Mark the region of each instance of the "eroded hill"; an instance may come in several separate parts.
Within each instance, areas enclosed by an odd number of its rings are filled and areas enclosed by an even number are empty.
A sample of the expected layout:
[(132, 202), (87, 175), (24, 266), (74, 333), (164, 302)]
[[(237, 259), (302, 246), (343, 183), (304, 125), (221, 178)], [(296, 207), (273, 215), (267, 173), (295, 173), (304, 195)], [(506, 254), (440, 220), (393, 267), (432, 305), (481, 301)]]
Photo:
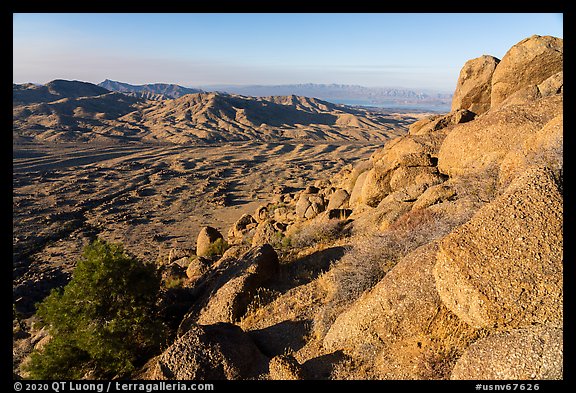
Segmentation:
[(13, 134), (16, 141), (79, 142), (148, 142), (190, 144), (254, 140), (264, 142), (291, 141), (383, 141), (398, 134), (415, 118), (409, 114), (391, 114), (329, 103), (311, 98), (293, 96), (281, 97), (249, 97), (220, 93), (205, 93), (187, 94), (171, 100), (150, 100), (109, 91), (101, 87), (84, 82), (70, 81), (54, 81), (44, 86), (28, 84), (13, 86)]

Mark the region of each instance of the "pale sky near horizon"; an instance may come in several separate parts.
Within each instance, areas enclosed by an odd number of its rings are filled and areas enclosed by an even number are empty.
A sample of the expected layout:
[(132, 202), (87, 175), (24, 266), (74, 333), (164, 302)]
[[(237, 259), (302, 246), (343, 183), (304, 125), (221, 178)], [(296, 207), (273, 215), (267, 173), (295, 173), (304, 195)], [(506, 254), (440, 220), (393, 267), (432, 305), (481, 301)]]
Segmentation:
[(134, 84), (157, 83), (176, 83), (184, 86), (231, 85), (271, 85), (305, 83), (331, 83), (360, 85), (370, 87), (399, 87), (453, 92), (462, 65), (468, 60), (486, 54), (502, 58), (510, 47), (533, 34), (563, 37), (563, 15), (548, 13), (435, 13), (431, 14), (413, 13), (194, 13), (179, 14), (159, 13), (109, 14), (105, 13), (59, 14), (15, 13), (13, 17), (13, 83), (46, 83), (55, 79), (79, 80), (95, 83), (108, 79)]

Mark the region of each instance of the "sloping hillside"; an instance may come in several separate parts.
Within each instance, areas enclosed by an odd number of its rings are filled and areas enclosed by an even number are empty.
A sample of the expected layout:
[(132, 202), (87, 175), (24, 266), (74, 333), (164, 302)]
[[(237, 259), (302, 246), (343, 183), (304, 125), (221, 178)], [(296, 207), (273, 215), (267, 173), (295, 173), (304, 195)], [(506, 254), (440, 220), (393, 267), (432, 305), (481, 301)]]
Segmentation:
[(218, 93), (201, 93), (186, 96), (173, 100), (160, 102), (145, 109), (123, 118), (130, 122), (137, 121), (151, 132), (145, 139), (166, 139), (176, 143), (182, 143), (196, 140), (221, 141), (252, 140), (270, 141), (279, 140), (322, 140), (326, 141), (345, 140), (365, 141), (370, 140), (384, 140), (405, 128), (408, 122), (365, 110), (361, 110), (309, 98), (292, 96), (256, 98)]
[(44, 86), (27, 85), (14, 85), (13, 128), (15, 139), (22, 138), (56, 141), (139, 141), (183, 144), (254, 140), (259, 141), (382, 141), (406, 131), (407, 125), (415, 119), (412, 115), (387, 114), (338, 105), (310, 98), (293, 96), (256, 98), (217, 93), (205, 93), (187, 94), (179, 98), (159, 101), (137, 98), (116, 92), (110, 92), (98, 86), (87, 83), (74, 81), (54, 81)]

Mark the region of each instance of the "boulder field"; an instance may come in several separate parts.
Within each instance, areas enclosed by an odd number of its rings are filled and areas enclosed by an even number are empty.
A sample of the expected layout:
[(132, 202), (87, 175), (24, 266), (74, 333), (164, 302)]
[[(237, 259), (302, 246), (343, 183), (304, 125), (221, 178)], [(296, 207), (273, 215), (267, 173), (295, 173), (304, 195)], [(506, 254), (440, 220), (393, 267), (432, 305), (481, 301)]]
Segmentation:
[(206, 257), (205, 251), (223, 235), (210, 230), (200, 233), (197, 257), (190, 256), (187, 286), (195, 298), (181, 322), (176, 340), (148, 366), (147, 378), (238, 379), (563, 379), (563, 39), (534, 35), (515, 44), (501, 60), (486, 54), (465, 63), (458, 79), (450, 113), (430, 116), (412, 124), (407, 134), (390, 140), (366, 161), (345, 167), (330, 179), (321, 179), (301, 190), (280, 190), (273, 200), (241, 218), (227, 231), (225, 255)]

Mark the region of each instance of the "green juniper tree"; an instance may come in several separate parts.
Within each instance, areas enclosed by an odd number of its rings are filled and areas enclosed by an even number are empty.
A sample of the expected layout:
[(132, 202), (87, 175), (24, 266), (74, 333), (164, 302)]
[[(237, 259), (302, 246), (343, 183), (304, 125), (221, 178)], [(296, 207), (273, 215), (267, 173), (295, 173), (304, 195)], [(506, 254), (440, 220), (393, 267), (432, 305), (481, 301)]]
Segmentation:
[(155, 307), (160, 287), (160, 277), (154, 265), (143, 263), (127, 255), (120, 244), (111, 244), (97, 239), (85, 247), (83, 254), (74, 271), (71, 281), (62, 289), (53, 291), (38, 307), (37, 314), (48, 327), (52, 339), (44, 346), (43, 350), (34, 352), (28, 369), (32, 378), (41, 379), (113, 378), (129, 375), (139, 364), (158, 350), (165, 336), (165, 327), (155, 315)]

